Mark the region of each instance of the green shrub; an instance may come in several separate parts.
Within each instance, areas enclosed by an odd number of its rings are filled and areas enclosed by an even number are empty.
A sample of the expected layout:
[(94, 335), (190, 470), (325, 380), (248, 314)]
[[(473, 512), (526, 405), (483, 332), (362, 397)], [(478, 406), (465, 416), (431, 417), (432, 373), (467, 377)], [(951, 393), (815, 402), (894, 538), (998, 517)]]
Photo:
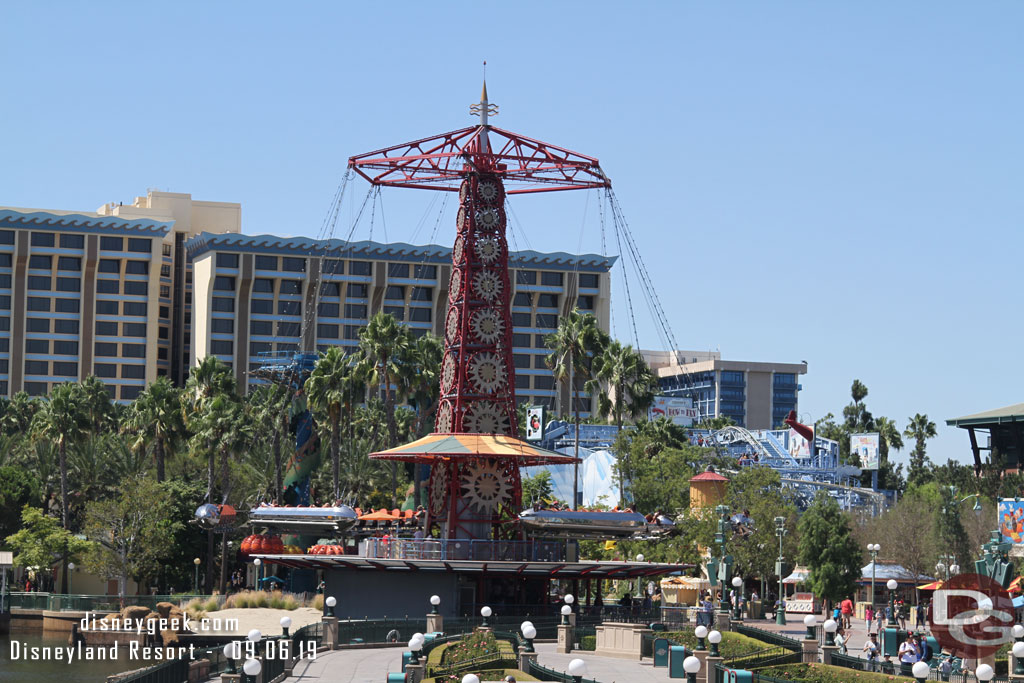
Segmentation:
[[(728, 659), (739, 657), (774, 646), (769, 643), (736, 633), (727, 631), (722, 633), (722, 640), (719, 646), (720, 653), (723, 658)], [(697, 645), (697, 638), (692, 631), (672, 631), (654, 635), (657, 637), (662, 636), (672, 641), (685, 646), (689, 649), (695, 649)], [(705, 639), (705, 647), (710, 646)]]
[(759, 675), (768, 676), (778, 679), (797, 681), (804, 683), (889, 683), (894, 682), (913, 683), (913, 678), (880, 673), (876, 673), (820, 664), (792, 664), (764, 668), (756, 670)]
[(580, 639), (580, 649), (586, 651), (594, 651), (596, 648), (596, 636), (582, 636)]

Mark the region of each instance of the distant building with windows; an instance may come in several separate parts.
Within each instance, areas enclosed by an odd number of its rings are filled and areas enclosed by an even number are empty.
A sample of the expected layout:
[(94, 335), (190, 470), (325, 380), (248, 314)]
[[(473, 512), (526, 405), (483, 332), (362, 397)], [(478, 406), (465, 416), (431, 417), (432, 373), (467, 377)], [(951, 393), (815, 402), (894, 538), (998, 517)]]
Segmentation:
[[(212, 354), (231, 365), (241, 386), (253, 386), (262, 382), (253, 375), (259, 353), (324, 350), (335, 345), (354, 349), (369, 318), (382, 311), (392, 315), (419, 336), (428, 332), (441, 337), (451, 271), (451, 248), (436, 245), (416, 246), (399, 243), (320, 241), (312, 239), (204, 233), (185, 243), (194, 272), (194, 335), (190, 363)], [(569, 413), (568, 389), (557, 384), (544, 361), (549, 352), (543, 340), (557, 328), (559, 317), (576, 308), (595, 314), (602, 329), (608, 330), (610, 317), (610, 291), (609, 272), (615, 257), (524, 251), (510, 253), (510, 276), (513, 288), (511, 309), (517, 401), (550, 407), (557, 413)], [(583, 391), (580, 382), (582, 414), (591, 413), (593, 399)]]
[(779, 427), (787, 414), (798, 407), (798, 394), (801, 388), (799, 377), (807, 372), (807, 362), (792, 363), (756, 362), (722, 360), (720, 352), (679, 350), (674, 352), (642, 351), (643, 356), (657, 376), (663, 395), (692, 398), (701, 420), (722, 416), (731, 418), (737, 425), (750, 429), (774, 429)]

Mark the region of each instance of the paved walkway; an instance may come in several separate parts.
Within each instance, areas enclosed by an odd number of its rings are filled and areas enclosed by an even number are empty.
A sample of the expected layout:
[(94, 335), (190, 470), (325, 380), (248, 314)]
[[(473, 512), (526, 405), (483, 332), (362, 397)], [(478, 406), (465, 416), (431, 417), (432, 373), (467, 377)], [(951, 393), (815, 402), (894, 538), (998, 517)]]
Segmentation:
[(293, 670), (293, 675), (286, 680), (290, 683), (297, 682), (310, 683), (314, 681), (329, 681), (333, 683), (383, 683), (387, 678), (387, 672), (401, 672), (401, 659), (404, 648), (392, 648), (354, 649), (338, 650), (319, 654), (314, 660), (301, 660)]
[(585, 677), (594, 679), (603, 683), (665, 683), (669, 681), (667, 668), (654, 668), (649, 659), (642, 661), (599, 656), (591, 652), (577, 651), (570, 654), (560, 654), (555, 652), (557, 646), (552, 643), (540, 643), (535, 646), (539, 654), (538, 664), (557, 671), (567, 671), (570, 660), (578, 658), (587, 663), (587, 673)]

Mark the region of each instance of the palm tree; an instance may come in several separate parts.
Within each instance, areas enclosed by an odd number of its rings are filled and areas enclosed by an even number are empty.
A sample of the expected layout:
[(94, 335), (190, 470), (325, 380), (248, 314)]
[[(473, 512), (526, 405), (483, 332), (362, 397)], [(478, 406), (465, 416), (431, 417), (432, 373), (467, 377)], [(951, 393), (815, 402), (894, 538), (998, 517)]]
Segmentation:
[(40, 401), (31, 397), (23, 390), (14, 395), (7, 405), (3, 416), (0, 420), (4, 433), (11, 436), (26, 434), (30, 431), (32, 420), (39, 407)]
[(873, 423), (874, 431), (878, 431), (880, 438), (880, 458), (888, 459), (889, 448), (898, 451), (904, 447), (904, 443), (899, 430), (894, 421), (883, 416), (874, 419)]
[(305, 384), (305, 390), (311, 407), (326, 416), (330, 431), (330, 454), (332, 462), (333, 501), (340, 499), (340, 449), (341, 419), (346, 406), (351, 406), (351, 398), (355, 382), (353, 365), (350, 359), (339, 346), (332, 346), (320, 358)]
[[(653, 401), (657, 384), (656, 377), (640, 354), (629, 345), (623, 346), (618, 340), (612, 340), (603, 352), (593, 359), (592, 372), (593, 378), (587, 382), (586, 388), (591, 394), (598, 392), (598, 411), (602, 416), (613, 417), (616, 425), (621, 432), (624, 412), (629, 418), (634, 419), (645, 412)], [(625, 507), (624, 482), (629, 474), (626, 467), (622, 467), (619, 472), (620, 505)]]
[[(33, 419), (32, 428), (34, 435), (39, 439), (49, 440), (57, 445), (60, 474), (62, 523), (65, 530), (69, 529), (67, 450), (68, 446), (78, 441), (89, 425), (87, 415), (83, 409), (83, 394), (78, 384), (68, 384), (56, 385), (52, 390), (47, 401), (43, 402)], [(67, 593), (67, 551), (62, 560), (62, 592)]]
[[(403, 362), (403, 368), (408, 368), (404, 374), (410, 376), (406, 395), (411, 398), (416, 410), (414, 436), (421, 436), (428, 432), (432, 431), (433, 419), (439, 403), (440, 394), (439, 377), (441, 361), (443, 356), (443, 344), (441, 339), (430, 334), (426, 334), (416, 339), (409, 362)], [(417, 463), (413, 465), (414, 507), (421, 503), (421, 483), (425, 466)], [(431, 429), (424, 429), (424, 425), (431, 425)]]
[(926, 414), (917, 413), (912, 417), (908, 418), (908, 424), (903, 433), (904, 437), (915, 440), (915, 445), (910, 455), (910, 462), (907, 480), (908, 484), (915, 483), (927, 473), (928, 463), (926, 452), (926, 440), (937, 436), (936, 424), (929, 420)]
[(180, 406), (180, 391), (174, 387), (167, 377), (163, 376), (148, 386), (133, 402), (123, 424), (122, 431), (129, 432), (135, 436), (133, 447), (140, 451), (145, 451), (148, 444), (153, 443), (153, 455), (156, 465), (157, 482), (163, 482), (165, 478), (165, 456), (182, 435), (184, 428)]
[(271, 430), (271, 451), (274, 465), (274, 482), (272, 498), (281, 499), (283, 495), (282, 446), (288, 435), (290, 422), (289, 407), (292, 392), (289, 386), (282, 384), (259, 386), (246, 396), (246, 400), (256, 414), (258, 422)]
[(591, 366), (589, 359), (600, 354), (608, 343), (608, 336), (598, 326), (597, 319), (591, 314), (574, 310), (560, 319), (557, 331), (546, 338), (546, 344), (553, 352), (546, 357), (547, 366), (553, 370), (556, 380), (566, 382), (572, 404), (575, 426), (575, 453), (573, 497), (573, 510), (577, 509), (578, 490), (579, 424), (579, 379), (589, 379)]
[(92, 434), (99, 434), (113, 423), (114, 410), (110, 393), (104, 383), (94, 376), (90, 375), (80, 384), (83, 401), (83, 407), (88, 417)]

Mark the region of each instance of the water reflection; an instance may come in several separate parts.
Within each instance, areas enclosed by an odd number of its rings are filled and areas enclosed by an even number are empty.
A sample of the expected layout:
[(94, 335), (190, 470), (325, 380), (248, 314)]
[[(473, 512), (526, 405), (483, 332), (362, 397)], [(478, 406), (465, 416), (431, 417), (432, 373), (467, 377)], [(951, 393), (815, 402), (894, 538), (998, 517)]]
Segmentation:
[[(69, 664), (66, 654), (62, 660), (27, 659), (32, 653), (25, 652), (25, 648), (68, 648), (68, 635), (37, 630), (15, 630), (10, 634), (0, 634), (0, 683), (37, 683), (58, 680), (62, 683), (102, 683), (109, 675), (133, 669), (142, 668), (148, 663), (129, 660), (127, 647), (122, 644), (118, 649), (118, 659), (113, 661), (99, 661), (79, 660), (75, 650), (75, 657)], [(12, 659), (12, 654), (16, 654), (20, 644), (21, 659)], [(18, 644), (12, 648), (12, 641)], [(93, 652), (98, 652), (100, 648), (95, 648)]]

